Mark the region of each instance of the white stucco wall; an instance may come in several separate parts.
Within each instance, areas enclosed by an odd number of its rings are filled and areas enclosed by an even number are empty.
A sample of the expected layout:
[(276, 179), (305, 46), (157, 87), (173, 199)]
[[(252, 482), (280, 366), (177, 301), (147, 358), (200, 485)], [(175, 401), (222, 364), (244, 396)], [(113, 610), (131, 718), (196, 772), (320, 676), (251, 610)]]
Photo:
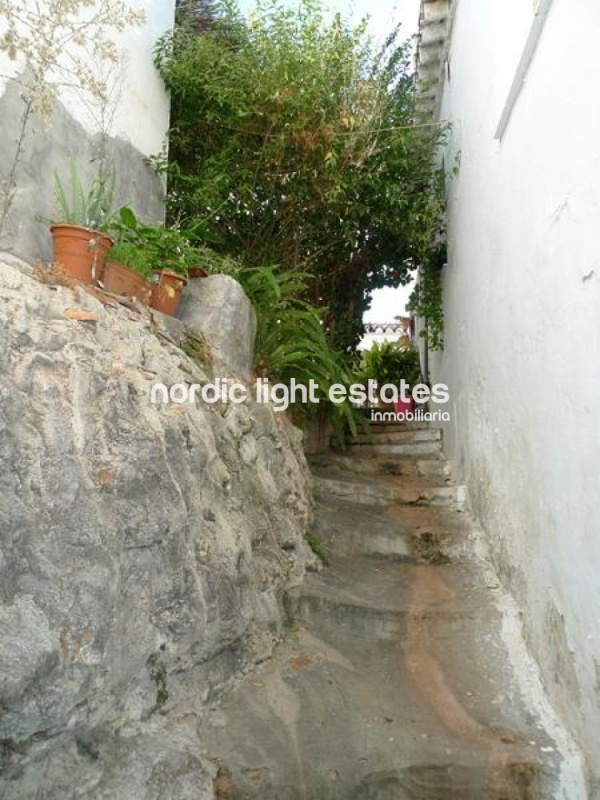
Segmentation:
[[(172, 27), (173, 21), (175, 0), (128, 0), (130, 7), (145, 9), (146, 23), (113, 35), (120, 54), (120, 64), (95, 65), (100, 73), (108, 76), (109, 97), (105, 113), (109, 135), (124, 139), (145, 155), (159, 153), (162, 147), (169, 121), (169, 100), (159, 76), (153, 65), (153, 47), (159, 36)], [(63, 88), (59, 94), (60, 100), (74, 118), (92, 135), (98, 132), (102, 111), (98, 102), (80, 91)], [(5, 53), (0, 52), (0, 97), (5, 90), (8, 80), (20, 73), (24, 66), (23, 59), (10, 60)], [(0, 31), (4, 28), (0, 18)], [(39, 4), (43, 9), (44, 0)]]
[[(449, 262), (444, 271), (446, 347), (442, 356), (432, 357), (433, 379), (450, 385), (452, 421), (445, 432), (446, 449), (460, 476), (467, 480), (472, 501), (490, 535), (497, 560), (523, 605), (527, 629), (552, 699), (585, 750), (597, 779), (600, 772), (600, 297), (600, 15), (598, 0), (553, 0), (527, 79), (501, 143), (493, 138), (534, 16), (531, 0), (459, 0), (450, 47), (450, 81), (445, 85), (442, 115), (454, 124), (450, 152), (461, 151), (461, 172), (450, 188), (449, 229)], [(589, 796), (600, 797), (600, 781)]]
[[(55, 172), (69, 186), (69, 159), (73, 156), (84, 185), (89, 187), (98, 170), (98, 164), (103, 163), (116, 175), (114, 206), (131, 205), (142, 219), (152, 222), (164, 218), (164, 182), (150, 166), (147, 157), (161, 152), (166, 139), (169, 122), (169, 98), (153, 63), (153, 49), (158, 38), (172, 27), (175, 0), (126, 0), (131, 7), (145, 9), (146, 21), (119, 32), (107, 30), (100, 41), (113, 40), (119, 55), (118, 63), (93, 57), (93, 28), (86, 29), (86, 38), (74, 52), (73, 42), (61, 49), (61, 70), (48, 72), (44, 78), (58, 89), (58, 102), (53, 104), (51, 115), (32, 114), (28, 119), (22, 140), (19, 144), (25, 107), (20, 79), (25, 74), (25, 86), (29, 80), (23, 55), (12, 62), (5, 53), (0, 53), (0, 249), (9, 249), (28, 260), (52, 259), (51, 236), (43, 219), (54, 219), (57, 212), (54, 181)], [(105, 102), (82, 87), (80, 77), (69, 78), (64, 69), (73, 53), (80, 63), (89, 65), (94, 78), (104, 80), (108, 89)], [(83, 13), (86, 20), (98, 10), (100, 3), (95, 3)], [(5, 28), (5, 20), (0, 16), (0, 36)], [(10, 200), (6, 217), (3, 212), (7, 196)], [(49, 0), (40, 0), (39, 7), (44, 10)], [(27, 0), (33, 10), (39, 4)], [(69, 88), (64, 81), (73, 80), (73, 86)]]

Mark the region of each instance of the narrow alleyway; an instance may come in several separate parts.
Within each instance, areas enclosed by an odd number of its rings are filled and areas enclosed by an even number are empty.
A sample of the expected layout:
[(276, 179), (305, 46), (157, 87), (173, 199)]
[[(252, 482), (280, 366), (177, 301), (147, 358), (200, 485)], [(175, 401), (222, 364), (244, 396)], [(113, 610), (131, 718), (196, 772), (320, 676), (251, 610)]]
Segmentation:
[(512, 666), (524, 654), (510, 651), (521, 648), (516, 614), (483, 556), (475, 522), (465, 510), (465, 489), (451, 485), (441, 453), (440, 431), (417, 426), (376, 427), (373, 438), (361, 437), (347, 452), (325, 456), (313, 463), (318, 499), (314, 536), (329, 554), (330, 565), (288, 593), (286, 600), (291, 622), (290, 634), (267, 663), (206, 717), (202, 738), (221, 767), (215, 796), (243, 800), (515, 800), (559, 798), (559, 786), (565, 765), (560, 746), (539, 721), (539, 698)]

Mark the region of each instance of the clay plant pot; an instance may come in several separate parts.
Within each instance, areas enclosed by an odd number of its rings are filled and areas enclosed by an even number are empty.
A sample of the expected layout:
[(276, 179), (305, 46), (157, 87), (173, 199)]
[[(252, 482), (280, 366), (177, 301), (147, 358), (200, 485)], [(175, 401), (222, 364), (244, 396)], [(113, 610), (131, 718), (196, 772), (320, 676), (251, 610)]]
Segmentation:
[(190, 267), (188, 271), (188, 278), (192, 279), (208, 277), (208, 274), (202, 267), (197, 266), (193, 267)]
[(149, 305), (152, 291), (152, 284), (139, 273), (124, 265), (118, 262), (107, 260), (105, 267), (103, 281), (105, 290), (112, 293), (123, 296), (136, 299), (144, 305)]
[(53, 257), (54, 263), (61, 264), (70, 276), (77, 281), (84, 283), (101, 280), (103, 275), (106, 254), (113, 245), (112, 239), (101, 232), (84, 227), (65, 223), (58, 223), (50, 226), (53, 243)]
[(172, 315), (176, 313), (182, 293), (187, 283), (187, 279), (180, 275), (169, 270), (161, 270), (154, 273), (152, 284), (152, 290), (150, 304), (152, 308), (165, 314)]

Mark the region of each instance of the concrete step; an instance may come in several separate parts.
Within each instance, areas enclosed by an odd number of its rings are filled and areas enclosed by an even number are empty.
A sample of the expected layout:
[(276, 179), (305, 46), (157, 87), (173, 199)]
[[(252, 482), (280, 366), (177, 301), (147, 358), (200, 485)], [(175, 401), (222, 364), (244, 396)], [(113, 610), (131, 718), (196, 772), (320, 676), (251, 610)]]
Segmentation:
[(393, 427), (386, 425), (370, 428), (370, 433), (359, 432), (356, 437), (349, 439), (348, 444), (351, 446), (357, 446), (373, 444), (387, 444), (402, 443), (407, 444), (425, 442), (442, 441), (442, 435), (441, 429), (432, 427), (406, 428)]
[[(357, 438), (362, 439), (363, 437), (372, 438), (382, 435), (388, 435), (391, 433), (402, 433), (406, 434), (417, 431), (430, 430), (432, 426), (427, 422), (398, 422), (394, 421), (376, 422), (368, 420), (366, 426), (361, 429)], [(338, 441), (335, 435), (332, 435), (330, 442), (332, 449), (336, 449), (338, 445)]]
[(411, 479), (422, 478), (436, 479), (440, 484), (448, 483), (451, 478), (450, 469), (446, 461), (440, 458), (407, 458), (389, 457), (372, 454), (365, 454), (361, 452), (362, 448), (354, 448), (348, 452), (332, 452), (311, 457), (310, 462), (313, 469), (317, 471), (330, 468), (363, 475), (384, 476), (403, 476)]
[[(406, 565), (382, 559), (347, 559), (287, 595), (290, 608), (302, 611), (286, 639), (271, 658), (206, 716), (202, 724), (202, 740), (207, 751), (228, 778), (228, 796), (234, 800), (546, 800), (558, 797), (559, 757), (555, 743), (541, 728), (533, 701), (518, 690), (502, 634), (504, 620), (485, 584), (471, 567), (441, 567)], [(318, 608), (302, 600), (319, 598)], [(332, 619), (326, 620), (325, 605), (332, 609)]]
[(380, 456), (410, 458), (442, 458), (442, 442), (438, 439), (430, 440), (382, 442), (378, 438), (367, 442), (354, 444), (351, 442), (348, 443), (347, 451), (352, 452), (358, 452), (362, 456)]
[(398, 421), (369, 421), (369, 427), (373, 432), (394, 430), (405, 431), (428, 429), (432, 427), (429, 422), (421, 421), (406, 421), (402, 422)]
[[(368, 432), (360, 432), (354, 439), (349, 439), (343, 452), (358, 453), (362, 455), (387, 455), (409, 457), (440, 458), (442, 451), (442, 430), (422, 423), (390, 423), (384, 424), (371, 425)], [(333, 443), (334, 451), (337, 446)]]
[(351, 500), (355, 503), (384, 507), (394, 504), (436, 506), (461, 510), (465, 507), (467, 495), (466, 487), (449, 485), (439, 486), (433, 481), (425, 479), (410, 481), (401, 477), (387, 476), (378, 478), (364, 477), (360, 478), (342, 470), (322, 469), (313, 471), (318, 496), (331, 495), (339, 498)]
[(560, 746), (544, 731), (538, 685), (515, 670), (508, 647), (520, 638), (517, 615), (509, 616), (496, 575), (469, 552), (479, 530), (465, 507), (466, 489), (449, 485), (438, 434), (422, 427), (390, 429), (386, 424), (369, 441), (313, 461), (318, 498), (312, 534), (330, 555), (330, 565), (287, 591), (283, 597), (291, 628), (275, 654), (202, 720), (201, 735), (208, 756), (219, 766), (225, 795), (233, 800), (557, 800), (562, 799)]
[(385, 508), (357, 503), (332, 496), (326, 496), (317, 501), (311, 533), (324, 546), (325, 552), (332, 556), (359, 555), (386, 555), (402, 557), (419, 563), (444, 563), (450, 560), (461, 560), (465, 547), (465, 531), (469, 523), (464, 512), (421, 506), (393, 506)]
[[(404, 640), (407, 635), (415, 571), (422, 567), (400, 560), (359, 556), (335, 559), (333, 566), (316, 575), (309, 575), (301, 586), (291, 589), (285, 597), (286, 609), (291, 622), (306, 622), (313, 631), (326, 632), (344, 630), (353, 635), (368, 639), (386, 640), (395, 639)], [(456, 593), (453, 587), (463, 578), (464, 568), (454, 565), (436, 567), (436, 585), (443, 580), (445, 594), (442, 600), (436, 597), (431, 606), (430, 616), (437, 626), (453, 618), (468, 619), (480, 613), (481, 607), (476, 598), (466, 593)]]

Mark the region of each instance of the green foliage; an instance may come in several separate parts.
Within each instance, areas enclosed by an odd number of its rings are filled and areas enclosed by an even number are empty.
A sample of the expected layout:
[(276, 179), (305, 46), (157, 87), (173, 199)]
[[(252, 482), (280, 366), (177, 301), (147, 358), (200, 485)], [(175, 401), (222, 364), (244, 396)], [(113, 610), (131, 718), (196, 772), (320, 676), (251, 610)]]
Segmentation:
[(370, 350), (364, 351), (361, 377), (364, 382), (370, 379), (376, 380), (380, 386), (387, 384), (393, 384), (398, 385), (402, 379), (411, 387), (418, 382), (420, 377), (420, 369), (419, 354), (413, 346), (406, 346), (399, 342), (390, 342), (386, 341), (380, 344), (376, 342)]
[(325, 387), (338, 369), (338, 363), (326, 339), (319, 312), (300, 298), (306, 292), (309, 276), (304, 273), (294, 272), (289, 273), (267, 267), (243, 269), (237, 276), (257, 311), (258, 322), (255, 366), (258, 373), (275, 378), (279, 381), (289, 383), (291, 378), (308, 383), (311, 377)]
[(69, 164), (69, 184), (67, 189), (62, 181), (58, 172), (54, 172), (55, 198), (60, 215), (59, 221), (104, 232), (109, 229), (114, 217), (113, 203), (115, 190), (115, 172), (109, 173), (102, 171), (94, 178), (87, 190), (83, 186), (75, 159), (71, 157)]
[(135, 242), (121, 241), (114, 245), (110, 250), (108, 260), (117, 262), (139, 273), (149, 280), (151, 278), (155, 264), (150, 255), (145, 249)]
[(420, 335), (427, 339), (429, 347), (434, 350), (443, 349), (443, 340), (444, 324), (442, 291), (440, 267), (434, 264), (427, 264), (419, 269), (417, 284), (408, 304), (408, 310), (424, 320), (426, 326)]
[(158, 710), (167, 702), (169, 697), (168, 684), (167, 680), (168, 676), (166, 665), (160, 658), (159, 654), (153, 652), (147, 661), (148, 665), (150, 676), (156, 687), (156, 700), (152, 712)]
[(329, 399), (329, 388), (336, 383), (349, 384), (351, 379), (345, 359), (331, 348), (322, 321), (322, 313), (303, 298), (309, 293), (311, 278), (307, 273), (289, 272), (268, 267), (241, 268), (232, 275), (240, 282), (253, 304), (257, 315), (257, 331), (255, 351), (255, 369), (257, 374), (288, 385), (295, 379), (296, 383), (308, 386), (311, 379), (317, 383), (319, 406), (297, 409), (306, 415), (314, 414), (318, 407), (324, 406), (341, 442), (347, 429), (354, 435), (359, 416), (350, 403), (332, 404)]
[[(426, 338), (430, 349), (435, 350), (443, 350), (443, 339), (444, 325), (441, 271), (447, 259), (445, 225), (440, 223), (433, 241), (429, 235), (422, 235), (420, 239), (420, 256), (418, 260), (417, 281), (408, 305), (409, 311), (425, 321), (425, 326), (420, 334), (422, 338)], [(432, 230), (433, 219), (444, 219), (444, 173), (441, 169), (436, 177), (435, 189), (432, 193), (431, 216), (423, 231)], [(459, 167), (459, 156), (458, 154), (450, 173), (451, 179), (457, 175)]]
[[(189, 269), (196, 266), (202, 266), (208, 273), (232, 271), (235, 262), (204, 245), (197, 246), (192, 243), (193, 231), (185, 231), (173, 225), (169, 226), (162, 223), (148, 224), (140, 221), (131, 207), (125, 206), (120, 209), (111, 226), (111, 233), (117, 242), (117, 252), (125, 251), (125, 257), (130, 257), (133, 263), (127, 265), (147, 275), (154, 269), (167, 269), (186, 276)], [(137, 256), (132, 252), (137, 250)]]
[(137, 247), (143, 254), (145, 260), (152, 265), (151, 269), (168, 269), (179, 274), (186, 274), (189, 267), (197, 263), (194, 249), (185, 235), (175, 227), (167, 226), (161, 223), (147, 224), (140, 221), (130, 207), (126, 206), (119, 209), (118, 218), (113, 227), (117, 240), (117, 244), (124, 244), (130, 247)]
[(303, 0), (292, 10), (275, 0), (259, 0), (255, 14), (244, 21), (235, 0), (213, 3), (215, 19), (201, 36), (192, 25), (181, 25), (174, 34), (161, 38), (156, 49), (156, 63), (173, 98), (169, 164), (162, 161), (170, 180), (168, 203), (170, 218), (186, 225), (201, 220), (206, 234), (219, 252), (238, 258), (246, 268), (272, 264), (313, 276), (305, 298), (325, 310), (324, 325), (337, 350), (347, 351), (356, 345), (362, 331), (362, 317), (373, 289), (407, 282), (417, 267), (427, 261), (428, 251), (442, 231), (443, 201), (433, 155), (444, 131), (435, 126), (415, 127), (413, 84), (407, 47), (400, 42), (398, 30), (392, 32), (385, 46), (377, 52), (371, 45), (364, 25), (352, 28), (339, 16), (328, 18), (321, 0)]

